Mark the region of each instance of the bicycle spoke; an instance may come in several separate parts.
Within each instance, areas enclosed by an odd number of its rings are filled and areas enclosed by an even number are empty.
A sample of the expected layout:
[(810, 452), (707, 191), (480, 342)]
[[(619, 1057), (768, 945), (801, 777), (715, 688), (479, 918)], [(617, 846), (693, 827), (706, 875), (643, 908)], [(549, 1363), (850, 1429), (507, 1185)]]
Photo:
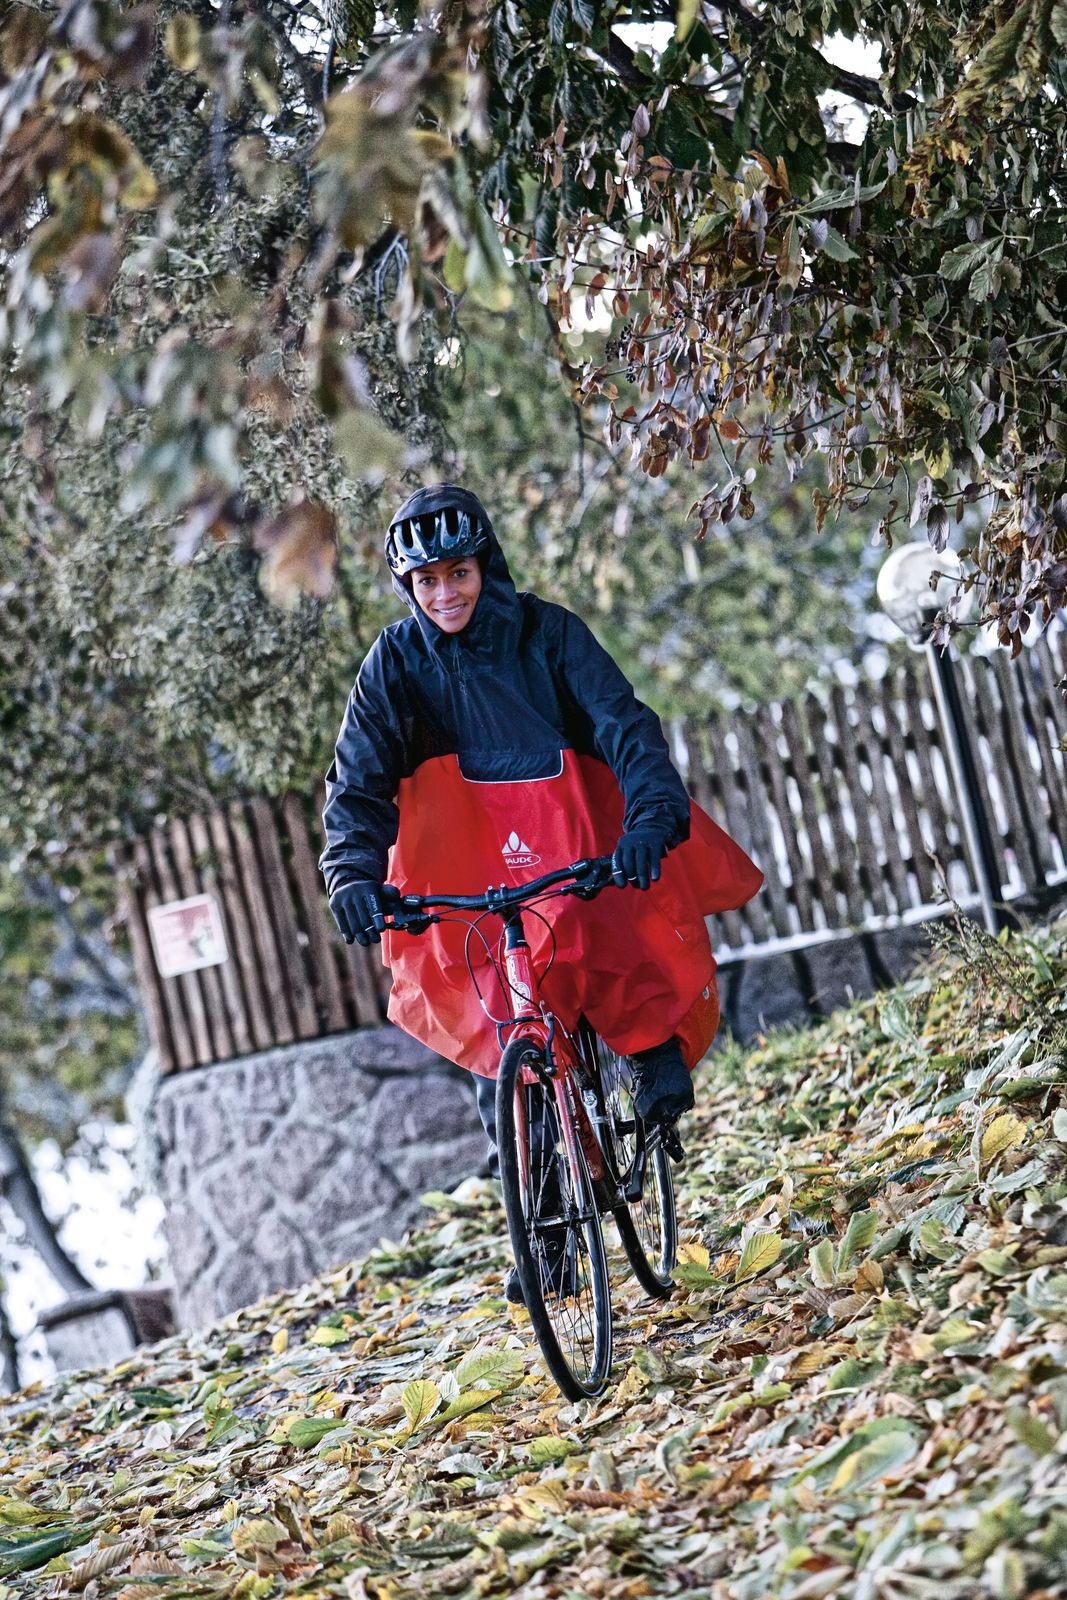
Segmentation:
[(616, 1170), (624, 1203), (616, 1212), (616, 1220), (630, 1265), (648, 1293), (661, 1296), (670, 1290), (676, 1243), (673, 1184), (659, 1129), (646, 1130), (635, 1115), (633, 1100), (633, 1081), (630, 1063), (607, 1047), (590, 1030), (586, 1035), (587, 1052), (599, 1080), (607, 1119), (606, 1134), (612, 1144)]
[(601, 1393), (611, 1368), (610, 1290), (600, 1219), (585, 1158), (569, 1120), (572, 1114), (569, 1093), (557, 1103), (557, 1084), (543, 1073), (543, 1058), (536, 1047), (518, 1039), (507, 1047), (501, 1061), (497, 1100), (497, 1123), (500, 1140), (502, 1185), (514, 1252), (528, 1312), (550, 1371), (567, 1397), (578, 1398)]

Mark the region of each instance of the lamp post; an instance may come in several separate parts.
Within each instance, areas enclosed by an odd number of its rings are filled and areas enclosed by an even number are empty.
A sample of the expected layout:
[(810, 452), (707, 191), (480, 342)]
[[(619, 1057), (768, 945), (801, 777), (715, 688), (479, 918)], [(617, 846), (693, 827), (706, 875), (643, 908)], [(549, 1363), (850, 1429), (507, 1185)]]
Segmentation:
[(936, 552), (921, 540), (895, 549), (881, 567), (876, 590), (883, 609), (905, 636), (910, 647), (926, 654), (947, 759), (956, 794), (967, 852), (972, 867), (987, 930), (995, 935), (1005, 923), (1000, 906), (1001, 886), (993, 839), (981, 792), (975, 754), (969, 734), (957, 678), (949, 648), (940, 651), (931, 641), (933, 619), (954, 593), (963, 568), (953, 551)]

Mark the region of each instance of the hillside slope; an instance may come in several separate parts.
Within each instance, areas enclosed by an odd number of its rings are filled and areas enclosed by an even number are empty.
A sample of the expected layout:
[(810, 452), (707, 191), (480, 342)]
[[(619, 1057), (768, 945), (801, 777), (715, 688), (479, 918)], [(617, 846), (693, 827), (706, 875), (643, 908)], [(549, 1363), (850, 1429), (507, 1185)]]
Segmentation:
[(966, 925), (913, 983), (839, 1013), (818, 1031), (777, 1035), (752, 1052), (731, 1048), (704, 1068), (682, 1184), (682, 1284), (672, 1303), (651, 1307), (617, 1266), (617, 1381), (598, 1403), (566, 1405), (540, 1367), (524, 1316), (498, 1298), (506, 1258), (500, 1208), (488, 1184), (433, 1198), (426, 1226), (399, 1245), (237, 1314), (202, 1336), (171, 1339), (108, 1373), (76, 1376), (0, 1405), (0, 1595), (73, 1592), (130, 1599), (311, 1595), (373, 1600), (442, 1595), (796, 1597), (1012, 1597), (1067, 1594), (1067, 1111), (1067, 922), (1000, 945)]

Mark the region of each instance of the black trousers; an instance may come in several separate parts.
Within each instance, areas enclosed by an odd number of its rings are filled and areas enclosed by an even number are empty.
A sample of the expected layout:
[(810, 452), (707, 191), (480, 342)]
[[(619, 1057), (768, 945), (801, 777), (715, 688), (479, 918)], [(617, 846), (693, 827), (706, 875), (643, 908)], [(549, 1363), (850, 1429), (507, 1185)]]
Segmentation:
[[(476, 1075), (474, 1079), (477, 1109), (487, 1137), (487, 1165), (490, 1176), (499, 1178), (499, 1156), (496, 1135), (496, 1080)], [(678, 1038), (672, 1035), (668, 1040), (661, 1044), (643, 1051), (633, 1052), (630, 1059), (636, 1062), (654, 1068), (681, 1058), (681, 1047)], [(543, 1137), (543, 1130), (538, 1128), (538, 1144)]]

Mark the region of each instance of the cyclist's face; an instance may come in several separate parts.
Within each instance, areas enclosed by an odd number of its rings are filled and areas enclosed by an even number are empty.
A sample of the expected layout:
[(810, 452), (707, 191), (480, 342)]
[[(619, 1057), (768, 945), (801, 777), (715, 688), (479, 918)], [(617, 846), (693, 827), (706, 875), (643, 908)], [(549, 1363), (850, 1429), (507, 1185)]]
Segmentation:
[(412, 591), (418, 605), (442, 631), (452, 634), (462, 631), (469, 621), (482, 588), (482, 573), (476, 557), (461, 557), (430, 563), (415, 570), (412, 576)]

